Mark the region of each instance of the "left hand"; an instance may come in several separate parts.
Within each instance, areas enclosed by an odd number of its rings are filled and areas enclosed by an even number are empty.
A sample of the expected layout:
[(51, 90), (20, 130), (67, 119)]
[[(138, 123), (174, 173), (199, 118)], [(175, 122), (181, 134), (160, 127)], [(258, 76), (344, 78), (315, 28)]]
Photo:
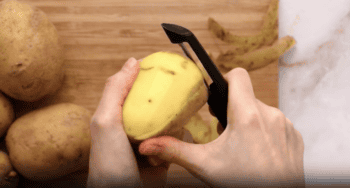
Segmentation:
[(141, 186), (150, 187), (164, 187), (166, 184), (167, 171), (169, 168), (170, 163), (161, 160), (155, 156), (141, 156), (138, 151), (138, 145), (131, 144), (124, 130), (122, 122), (122, 108), (125, 100), (139, 72), (139, 61), (134, 58), (130, 58), (119, 72), (108, 78), (103, 94), (98, 107), (92, 118), (90, 127), (91, 131), (92, 143), (90, 153), (88, 187), (137, 187)]

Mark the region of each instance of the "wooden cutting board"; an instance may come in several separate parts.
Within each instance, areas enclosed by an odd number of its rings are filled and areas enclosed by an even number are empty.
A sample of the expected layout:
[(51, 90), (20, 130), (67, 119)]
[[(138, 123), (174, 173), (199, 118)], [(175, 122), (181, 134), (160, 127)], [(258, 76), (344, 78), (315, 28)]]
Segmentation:
[[(173, 23), (186, 27), (194, 33), (205, 49), (216, 57), (219, 53), (228, 50), (230, 46), (215, 38), (207, 29), (207, 21), (210, 16), (234, 34), (243, 35), (250, 35), (257, 34), (262, 27), (263, 17), (267, 11), (270, 0), (217, 0), (213, 1), (201, 0), (143, 0), (44, 0), (18, 0), (37, 7), (46, 13), (57, 29), (64, 44), (66, 76), (62, 88), (54, 95), (33, 103), (23, 102), (12, 100), (18, 117), (32, 110), (56, 103), (69, 102), (80, 105), (94, 112), (98, 106), (104, 87), (106, 79), (119, 71), (128, 58), (133, 57), (140, 59), (152, 53), (159, 51), (171, 51), (183, 54), (179, 45), (171, 44), (161, 27), (160, 23)], [(278, 61), (264, 68), (249, 72), (253, 85), (256, 97), (270, 106), (278, 107)], [(181, 168), (172, 166), (169, 173), (169, 178), (173, 171), (180, 170), (183, 177), (190, 177), (186, 181), (194, 181), (193, 177)], [(207, 104), (199, 112), (208, 123), (212, 117), (209, 113)]]

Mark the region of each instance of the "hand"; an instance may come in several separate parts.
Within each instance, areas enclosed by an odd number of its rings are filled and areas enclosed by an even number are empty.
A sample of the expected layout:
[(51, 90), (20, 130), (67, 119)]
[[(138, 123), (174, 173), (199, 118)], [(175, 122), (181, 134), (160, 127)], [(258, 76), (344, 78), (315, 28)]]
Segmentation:
[(269, 187), (274, 185), (281, 186), (305, 186), (304, 178), (303, 161), (304, 144), (300, 133), (294, 129), (291, 121), (283, 115), (281, 111), (276, 108), (268, 106), (255, 98), (251, 81), (248, 73), (243, 68), (236, 68), (229, 72), (225, 77), (229, 84), (228, 115), (228, 124), (226, 128), (216, 140), (206, 144), (195, 144), (183, 142), (171, 137), (166, 136), (150, 139), (142, 142), (139, 148), (140, 153), (146, 155), (156, 155), (160, 158), (179, 165), (185, 168), (194, 176), (198, 178), (208, 185), (212, 187), (257, 186), (265, 186)]
[[(119, 72), (108, 78), (103, 94), (98, 107), (92, 118), (90, 127), (91, 131), (92, 143), (90, 153), (89, 171), (88, 182), (88, 187), (139, 187), (143, 185), (151, 187), (165, 187), (167, 171), (169, 167), (169, 163), (162, 161), (155, 157), (149, 156), (141, 156), (138, 152), (138, 145), (130, 144), (122, 124), (122, 107), (127, 96), (139, 72), (139, 64), (134, 58), (130, 58)], [(159, 165), (157, 166), (150, 165), (150, 161)]]

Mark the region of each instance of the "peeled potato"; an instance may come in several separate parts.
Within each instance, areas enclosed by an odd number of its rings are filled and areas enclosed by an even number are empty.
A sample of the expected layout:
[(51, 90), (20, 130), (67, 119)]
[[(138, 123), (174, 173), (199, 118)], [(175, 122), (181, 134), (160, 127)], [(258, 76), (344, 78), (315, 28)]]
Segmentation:
[(62, 45), (59, 40), (57, 30), (47, 17), (44, 12), (34, 7), (32, 7), (24, 3), (13, 0), (0, 1), (0, 90), (9, 96), (18, 100), (27, 101), (35, 101), (57, 91), (63, 81), (64, 74), (63, 71), (63, 54)]
[(208, 91), (204, 81), (204, 78), (200, 70), (195, 63), (178, 54), (166, 52), (157, 52), (146, 57), (140, 64), (140, 71), (125, 101), (123, 108), (123, 120), (124, 128), (131, 141), (138, 142), (153, 137), (164, 135), (178, 135), (183, 129), (183, 127), (196, 112), (207, 102), (208, 96)]
[(4, 136), (6, 132), (10, 126), (13, 121), (15, 117), (14, 110), (12, 105), (10, 101), (1, 93), (0, 94), (0, 137)]
[(218, 121), (214, 116), (212, 119), (211, 123), (209, 124), (205, 122), (202, 118), (199, 113), (196, 113), (195, 115), (191, 117), (190, 121), (185, 125), (184, 124), (184, 129), (186, 129), (191, 135), (193, 139), (193, 142), (197, 144), (205, 144), (210, 142), (218, 138), (219, 136), (218, 132), (217, 131), (217, 125)]
[(90, 135), (90, 125), (91, 113), (86, 109), (77, 105), (68, 103), (62, 103), (35, 110), (17, 119), (11, 126), (8, 131), (6, 138), (6, 144), (12, 164), (19, 173), (28, 179), (33, 180), (50, 180), (59, 178), (79, 170), (87, 169), (89, 161), (89, 156), (91, 140)]

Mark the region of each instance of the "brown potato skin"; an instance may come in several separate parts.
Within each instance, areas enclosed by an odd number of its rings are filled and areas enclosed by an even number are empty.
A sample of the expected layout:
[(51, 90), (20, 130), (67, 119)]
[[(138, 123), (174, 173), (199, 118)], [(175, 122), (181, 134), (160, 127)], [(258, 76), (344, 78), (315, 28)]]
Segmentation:
[(0, 90), (12, 98), (23, 101), (33, 102), (38, 100), (49, 94), (56, 92), (62, 84), (64, 77), (63, 62), (64, 64), (63, 53), (63, 47), (60, 41), (56, 28), (42, 11), (36, 8), (20, 2), (11, 0), (0, 2)]
[(14, 121), (15, 116), (13, 106), (11, 102), (0, 92), (0, 138), (3, 137), (13, 121)]
[(9, 159), (8, 155), (4, 151), (0, 151), (0, 187), (9, 188), (13, 188), (17, 187), (18, 183), (19, 183), (19, 179), (18, 175), (14, 170)]
[(6, 136), (6, 145), (9, 152), (10, 159), (15, 169), (26, 178), (35, 181), (43, 181), (57, 179), (79, 170), (88, 169), (90, 148), (91, 143), (90, 128), (91, 112), (80, 106), (69, 103), (62, 103), (35, 110), (17, 119), (11, 126)]

